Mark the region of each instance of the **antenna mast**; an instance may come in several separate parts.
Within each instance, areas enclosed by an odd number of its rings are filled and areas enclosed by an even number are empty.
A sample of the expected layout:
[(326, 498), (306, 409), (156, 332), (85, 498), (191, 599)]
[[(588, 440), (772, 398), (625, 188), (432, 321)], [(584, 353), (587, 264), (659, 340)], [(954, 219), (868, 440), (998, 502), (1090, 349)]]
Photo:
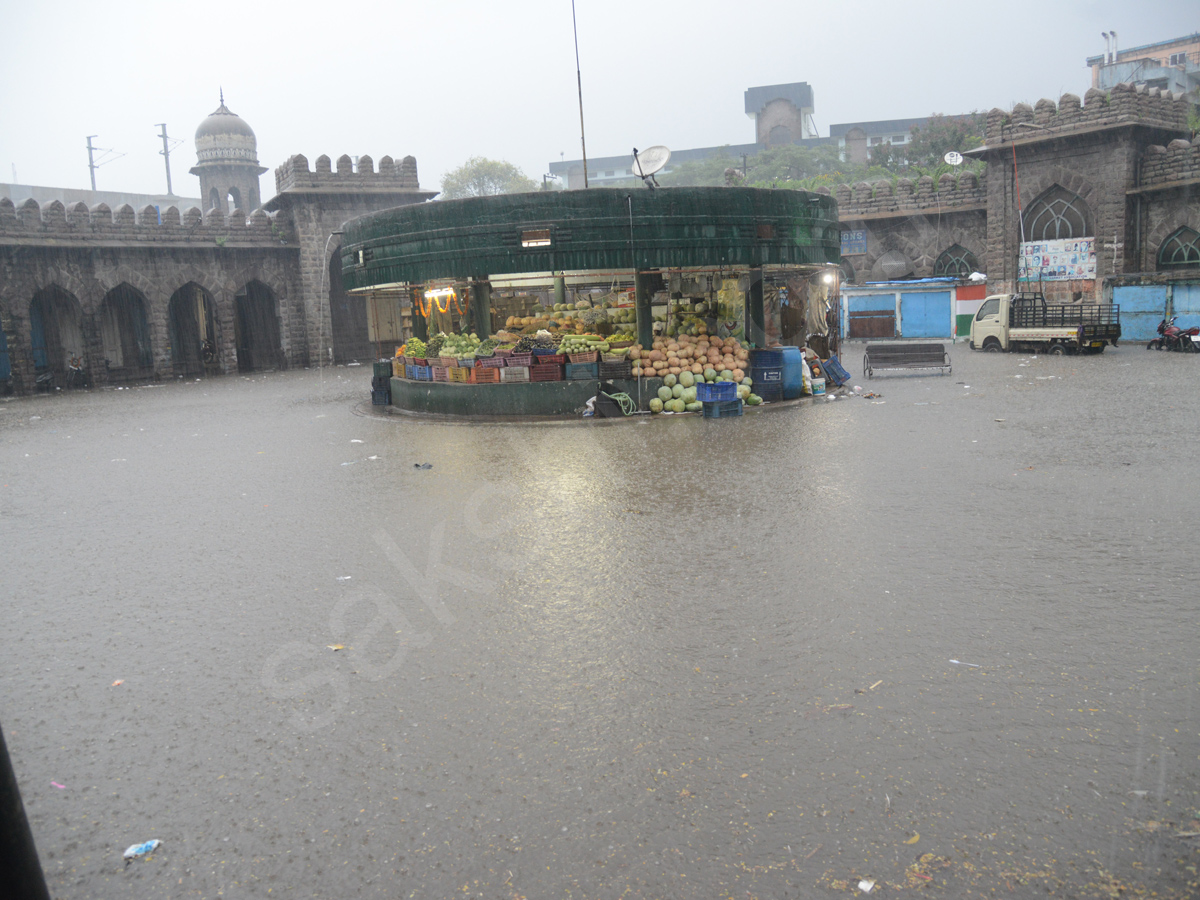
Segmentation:
[(577, 79), (581, 124), (581, 145), (583, 157), (584, 181), (584, 188), (588, 188), (588, 176), (586, 152), (586, 143), (584, 133), (584, 118), (582, 96), (581, 75), (579, 58), (576, 17), (574, 0), (572, 0), (572, 9), (573, 29), (577, 67)]

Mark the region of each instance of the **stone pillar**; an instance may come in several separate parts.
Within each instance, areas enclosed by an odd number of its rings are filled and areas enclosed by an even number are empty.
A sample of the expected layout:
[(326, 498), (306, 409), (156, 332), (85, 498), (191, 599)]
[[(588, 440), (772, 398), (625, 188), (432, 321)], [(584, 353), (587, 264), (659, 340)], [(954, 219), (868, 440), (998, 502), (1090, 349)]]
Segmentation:
[(566, 304), (566, 293), (565, 278), (560, 275), (556, 275), (553, 282), (554, 298), (553, 302), (556, 304)]
[(644, 348), (649, 349), (653, 343), (652, 299), (651, 282), (649, 273), (635, 272), (635, 306), (638, 343)]

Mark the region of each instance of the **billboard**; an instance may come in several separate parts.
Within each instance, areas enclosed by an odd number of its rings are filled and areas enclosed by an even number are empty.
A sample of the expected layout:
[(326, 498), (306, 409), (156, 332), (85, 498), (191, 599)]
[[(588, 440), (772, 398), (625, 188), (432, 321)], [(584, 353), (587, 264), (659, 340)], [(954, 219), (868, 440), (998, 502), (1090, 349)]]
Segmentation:
[(841, 255), (844, 256), (867, 253), (867, 232), (864, 228), (857, 230), (847, 230), (841, 232)]
[(1095, 237), (1070, 239), (1034, 242), (1022, 242), (1018, 270), (1018, 281), (1057, 281), (1094, 279), (1096, 275)]

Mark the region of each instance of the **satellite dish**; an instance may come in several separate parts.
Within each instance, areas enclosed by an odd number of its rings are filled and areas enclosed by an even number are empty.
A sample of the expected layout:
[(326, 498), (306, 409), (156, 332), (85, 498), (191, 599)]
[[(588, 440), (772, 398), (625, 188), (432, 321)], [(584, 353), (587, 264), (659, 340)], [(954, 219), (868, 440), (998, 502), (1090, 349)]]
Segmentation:
[(948, 164), (955, 166), (961, 165), (964, 160), (962, 154), (956, 151), (949, 151), (944, 156), (944, 161)]
[(657, 186), (657, 181), (653, 177), (655, 173), (663, 169), (670, 159), (671, 153), (667, 147), (662, 145), (656, 145), (639, 152), (637, 148), (633, 148), (634, 173), (643, 179), (647, 186), (653, 188)]

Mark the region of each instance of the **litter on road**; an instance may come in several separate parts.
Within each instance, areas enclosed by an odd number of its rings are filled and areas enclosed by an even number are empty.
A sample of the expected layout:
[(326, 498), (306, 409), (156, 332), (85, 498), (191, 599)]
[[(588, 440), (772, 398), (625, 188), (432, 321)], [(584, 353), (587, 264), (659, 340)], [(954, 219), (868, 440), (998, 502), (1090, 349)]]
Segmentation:
[(151, 840), (140, 844), (133, 844), (124, 851), (123, 856), (127, 861), (132, 860), (138, 857), (151, 853), (161, 845), (163, 841), (156, 839)]

